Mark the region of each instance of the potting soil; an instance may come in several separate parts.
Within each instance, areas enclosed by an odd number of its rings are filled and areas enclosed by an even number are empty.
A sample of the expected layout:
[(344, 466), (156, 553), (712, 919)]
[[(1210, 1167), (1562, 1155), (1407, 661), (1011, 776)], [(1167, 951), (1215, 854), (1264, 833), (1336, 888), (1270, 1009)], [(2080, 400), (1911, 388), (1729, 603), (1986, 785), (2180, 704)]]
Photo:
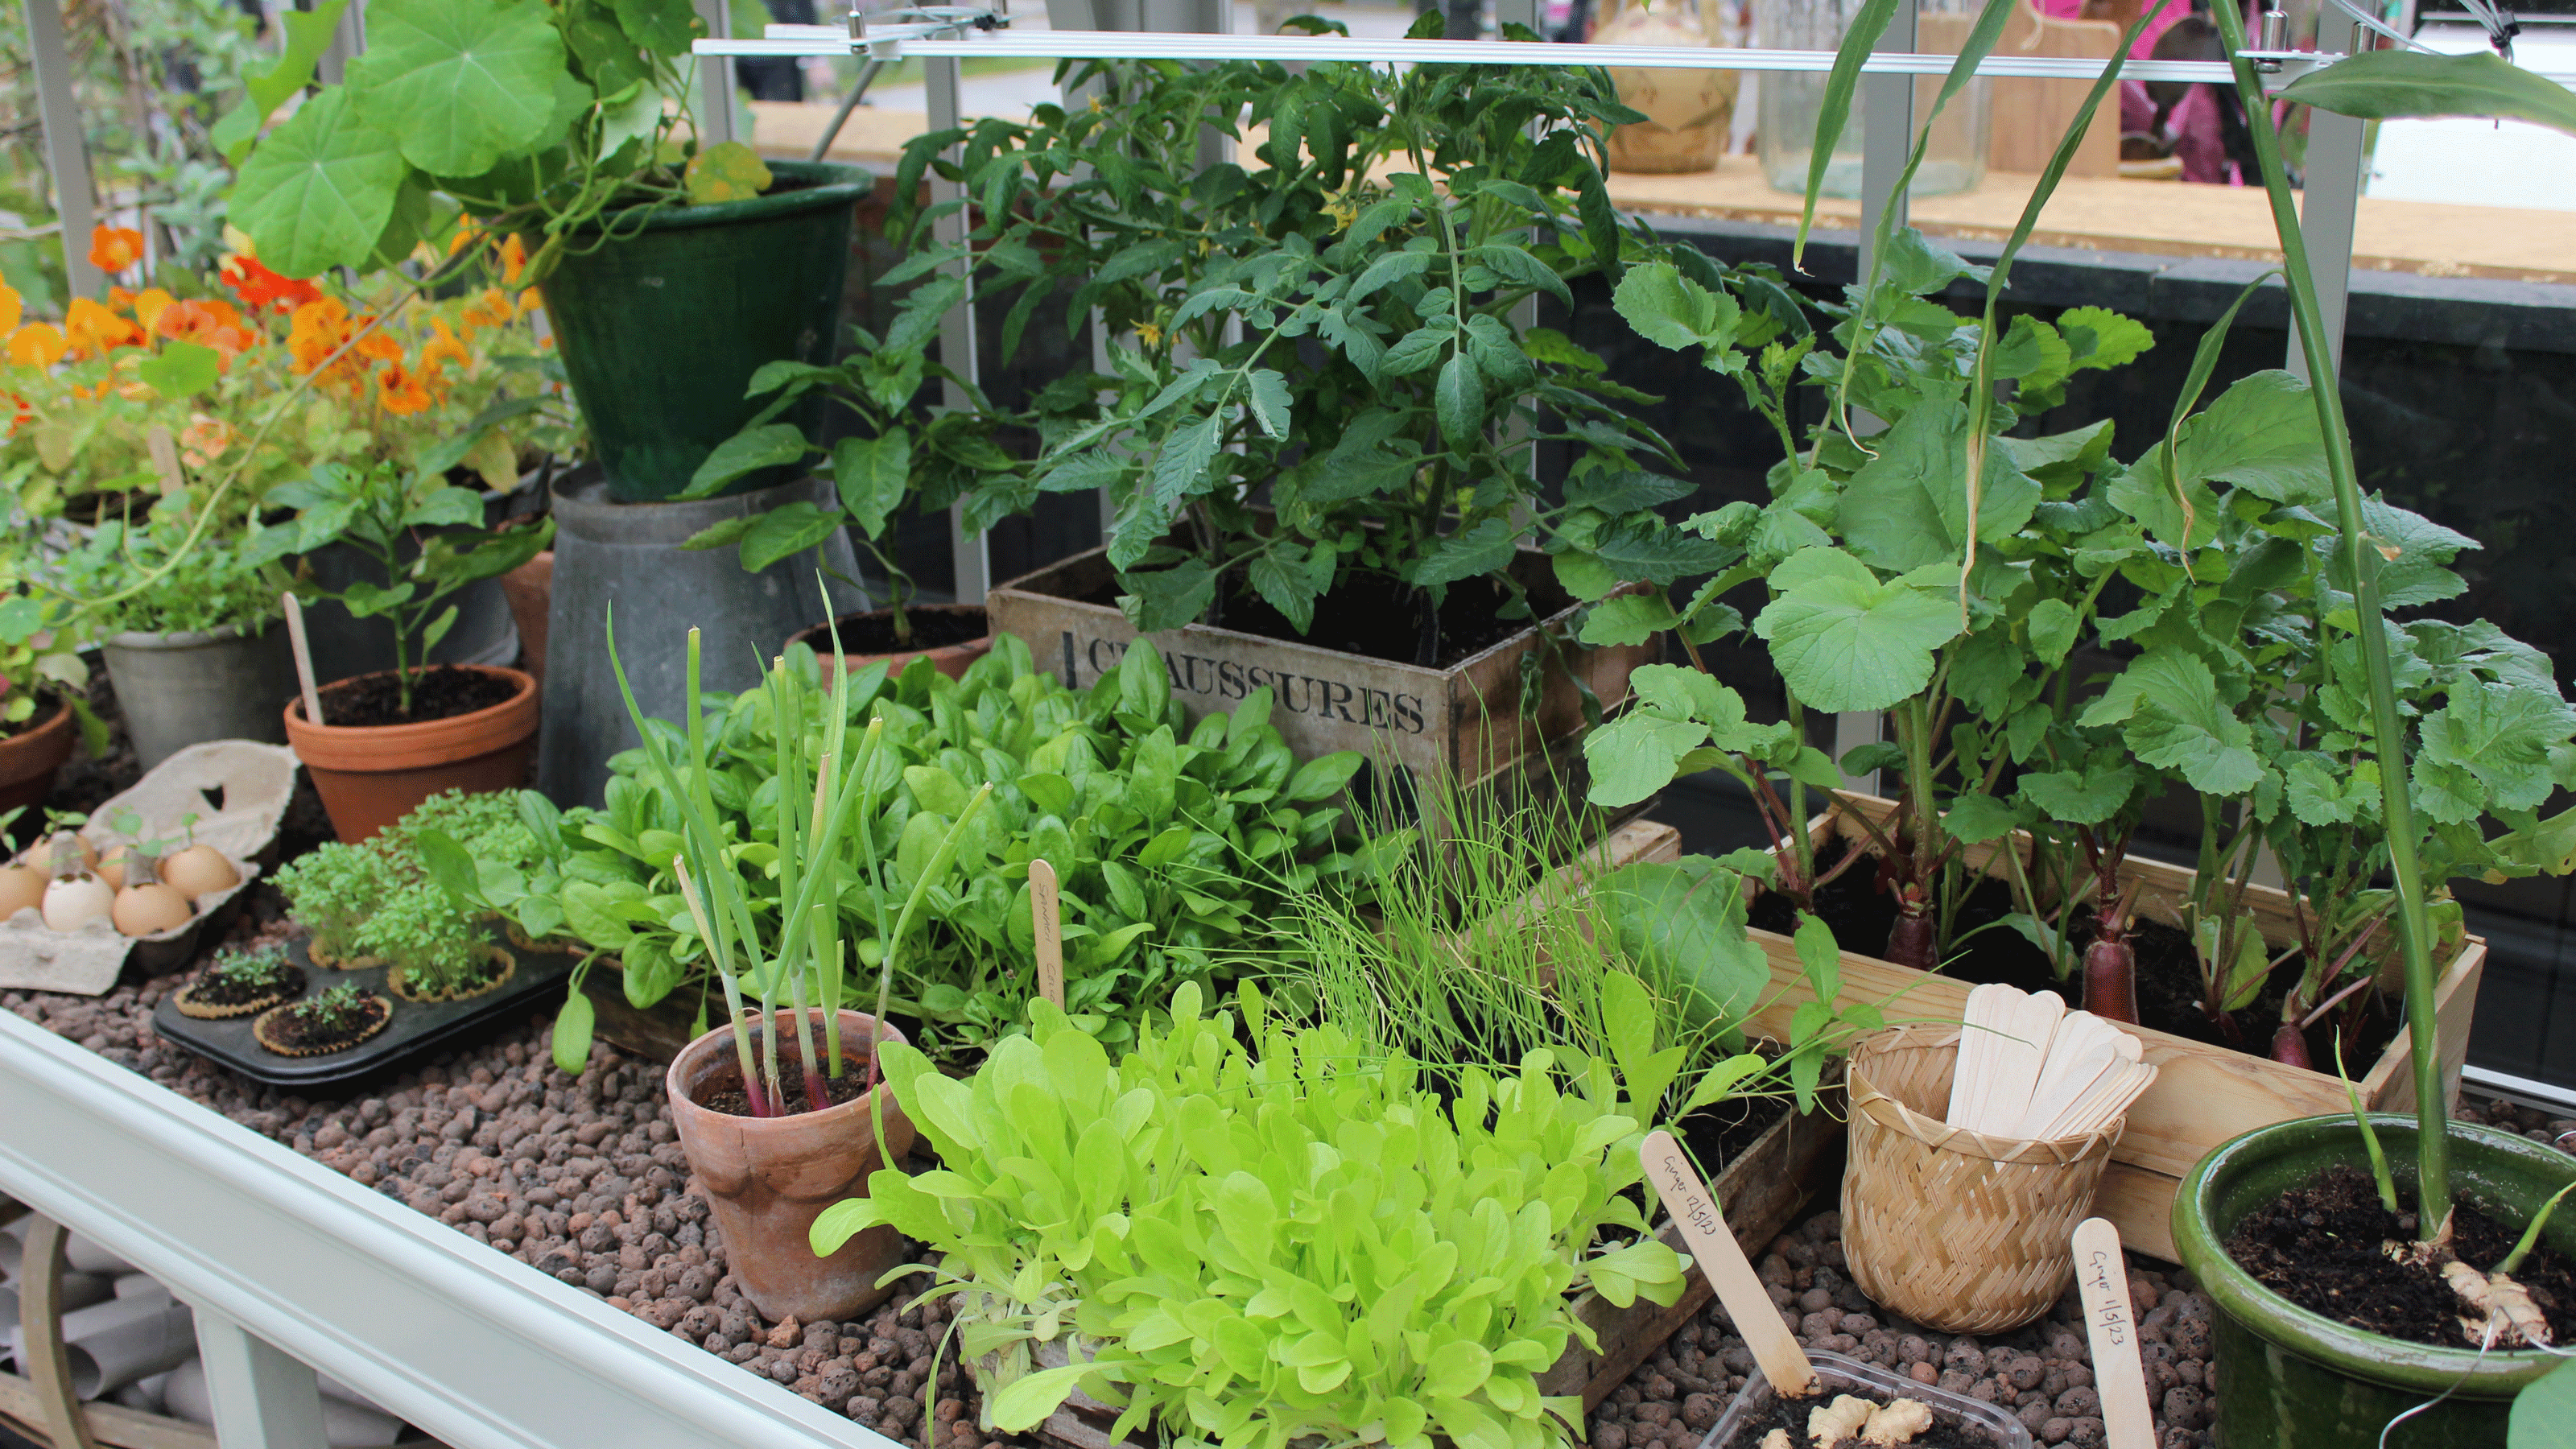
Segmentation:
[(412, 704), (408, 714), (401, 709), (399, 687), (391, 672), (365, 675), (331, 684), (320, 690), (326, 724), (333, 727), (374, 727), (421, 723), (464, 715), (505, 703), (517, 693), (516, 683), (505, 677), (448, 665), (435, 665), (412, 673)]
[(884, 654), (947, 647), (983, 637), (991, 631), (980, 608), (970, 614), (939, 609), (918, 609), (907, 612), (912, 634), (908, 641), (896, 637), (891, 616), (883, 613), (852, 614), (836, 620), (832, 630), (818, 625), (795, 637), (819, 654), (831, 652), (836, 634), (840, 652), (846, 655)]
[[(2340, 1163), (2321, 1176), (2241, 1220), (2224, 1244), (2231, 1258), (2273, 1292), (2324, 1316), (2387, 1337), (2446, 1347), (2472, 1347), (2459, 1322), (2466, 1309), (2433, 1266), (2393, 1260), (2382, 1249), (2382, 1243), (2414, 1241), (2416, 1216), (2387, 1213), (2368, 1172)], [(2536, 1247), (2515, 1274), (2543, 1310), (2558, 1343), (2576, 1342), (2576, 1262), (2546, 1245)], [(2510, 1252), (2524, 1225), (2491, 1218), (2463, 1192), (2454, 1211), (2452, 1251), (2462, 1262), (2488, 1271)]]
[[(1756, 1257), (1756, 1273), (1804, 1345), (1891, 1367), (1925, 1384), (1995, 1404), (2021, 1419), (2038, 1442), (2092, 1449), (2107, 1442), (2079, 1302), (2071, 1288), (2040, 1321), (2012, 1332), (1988, 1336), (1942, 1334), (1881, 1310), (1847, 1276), (1836, 1211), (1812, 1214)], [(1696, 1449), (1738, 1390), (1759, 1370), (1721, 1305), (1712, 1300), (1606, 1399), (1589, 1421), (1589, 1449)], [(2213, 1305), (2183, 1274), (2131, 1255), (2128, 1268), (2160, 1449), (2206, 1447), (2215, 1403), (2208, 1389)], [(1759, 1430), (1735, 1448), (1757, 1449)]]

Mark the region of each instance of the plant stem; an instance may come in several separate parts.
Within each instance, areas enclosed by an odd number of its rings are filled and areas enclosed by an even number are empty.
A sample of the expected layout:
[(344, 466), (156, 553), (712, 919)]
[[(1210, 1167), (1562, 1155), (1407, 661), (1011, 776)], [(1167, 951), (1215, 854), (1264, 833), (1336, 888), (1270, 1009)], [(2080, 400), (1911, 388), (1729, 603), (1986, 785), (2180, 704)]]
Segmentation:
[(735, 1040), (744, 1088), (751, 1116), (758, 1118), (774, 1115), (763, 1089), (743, 1009), (743, 1002), (737, 980), (729, 973), (719, 973), (728, 1009), (728, 1017)]
[(789, 973), (791, 1005), (797, 1022), (797, 1041), (803, 1073), (808, 1112), (818, 1112), (831, 1105), (821, 1068), (821, 1057), (817, 1050), (812, 1020), (806, 1009), (801, 973)]
[(2436, 1026), (2436, 978), (2404, 748), (2404, 722), (2397, 705), (2375, 567), (2363, 529), (2362, 509), (2350, 439), (2339, 396), (2338, 375), (2296, 209), (2291, 196), (2272, 110), (2252, 62), (2240, 53), (2247, 45), (2242, 17), (2228, 4), (2211, 7), (2231, 62), (2284, 256), (2284, 271), (2337, 504), (2340, 549), (2351, 573), (2357, 634), (2369, 695), (2391, 874), (2398, 900), (2397, 921), (2404, 966), (2410, 1050), (2418, 1112), (2418, 1233), (2429, 1242), (2448, 1221), (2451, 1201), (2444, 1085)]

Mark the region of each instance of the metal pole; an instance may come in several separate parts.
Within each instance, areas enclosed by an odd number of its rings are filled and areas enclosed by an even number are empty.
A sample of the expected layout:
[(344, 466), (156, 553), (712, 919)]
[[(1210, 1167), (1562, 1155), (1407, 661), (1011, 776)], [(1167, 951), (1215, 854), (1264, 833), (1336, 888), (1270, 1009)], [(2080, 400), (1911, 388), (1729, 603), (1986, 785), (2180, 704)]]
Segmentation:
[(218, 1441), (224, 1449), (328, 1449), (316, 1372), (209, 1305), (193, 1304), (192, 1309)]
[[(2312, 256), (2318, 261), (2314, 279), (2330, 357), (2339, 371), (2349, 291), (2357, 203), (2363, 179), (2365, 122), (2361, 119), (2311, 109), (2300, 224)], [(2367, 38), (2360, 27), (2330, 13), (2320, 18), (2319, 49), (2355, 53)], [(2287, 369), (2312, 385), (2294, 318), (2288, 345)]]
[[(1909, 196), (1897, 193), (1897, 184), (1914, 142), (1916, 77), (1899, 74), (1865, 74), (1862, 79), (1862, 206), (1856, 276), (1865, 283), (1874, 261), (1874, 241), (1883, 222), (1892, 229), (1908, 225)], [(1839, 712), (1834, 721), (1833, 752), (1837, 760), (1852, 749), (1884, 738), (1883, 716), (1875, 711)], [(1918, 16), (1916, 0), (1901, 0), (1876, 50), (1883, 53), (1912, 53), (1917, 48)], [(1850, 789), (1875, 795), (1880, 787), (1877, 771), (1845, 776)], [(1866, 420), (1865, 427), (1879, 427), (1877, 420)]]
[(316, 63), (316, 76), (325, 85), (337, 85), (344, 81), (346, 64), (364, 52), (365, 44), (364, 0), (350, 0), (334, 30), (333, 40)]
[[(1915, 126), (1914, 109), (1916, 78), (1907, 74), (1865, 74), (1860, 86), (1863, 110), (1862, 216), (1858, 260), (1859, 275), (1865, 279), (1872, 264), (1872, 239), (1892, 207), (1891, 227), (1907, 226), (1909, 197), (1895, 194), (1897, 177), (1901, 174), (1913, 143)], [(1876, 51), (1910, 54), (1917, 48), (1917, 8), (1915, 0), (1901, 0)]]
[(23, 9), (29, 34), (30, 62), (35, 73), (46, 156), (61, 233), (68, 289), (73, 295), (95, 297), (103, 291), (104, 277), (88, 258), (89, 239), (96, 219), (93, 184), (78, 107), (71, 89), (71, 72), (59, 0), (24, 0)]
[[(700, 143), (711, 145), (738, 139), (735, 114), (735, 77), (732, 57), (720, 55), (701, 55), (699, 62), (695, 103), (692, 108)], [(709, 36), (727, 37), (732, 34), (729, 0), (694, 0), (694, 11), (706, 25)]]
[[(940, 334), (940, 360), (960, 378), (980, 384), (974, 301), (971, 292), (971, 258), (960, 257), (948, 270), (969, 279), (970, 293), (943, 316)], [(966, 531), (961, 504), (952, 504), (949, 521), (954, 597), (960, 603), (980, 603), (992, 584), (987, 537)], [(959, 126), (962, 118), (962, 62), (957, 58), (925, 58), (927, 125), (934, 132)], [(934, 239), (943, 246), (965, 247), (971, 228), (970, 207), (963, 205), (934, 222)], [(965, 200), (965, 186), (932, 175), (928, 183), (933, 206)], [(943, 404), (952, 410), (971, 406), (968, 390), (957, 380), (943, 379)]]

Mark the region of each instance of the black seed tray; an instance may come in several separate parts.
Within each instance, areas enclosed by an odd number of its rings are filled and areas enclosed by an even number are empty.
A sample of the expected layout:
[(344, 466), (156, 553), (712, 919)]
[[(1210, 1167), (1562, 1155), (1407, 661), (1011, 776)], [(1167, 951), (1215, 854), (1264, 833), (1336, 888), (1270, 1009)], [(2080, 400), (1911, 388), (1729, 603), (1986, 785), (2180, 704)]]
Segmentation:
[(427, 1004), (403, 1000), (386, 988), (384, 966), (341, 971), (314, 966), (303, 939), (290, 942), (288, 959), (305, 972), (307, 998), (342, 982), (384, 997), (393, 1005), (393, 1016), (384, 1031), (348, 1050), (319, 1057), (285, 1057), (267, 1050), (254, 1039), (252, 1027), (259, 1014), (221, 1020), (200, 1020), (178, 1012), (174, 992), (154, 1009), (155, 1033), (240, 1074), (270, 1085), (299, 1089), (331, 1085), (371, 1077), (502, 1018), (527, 1011), (541, 997), (557, 997), (577, 958), (560, 952), (535, 950), (500, 941), (518, 962), (513, 976), (497, 990), (461, 1001)]

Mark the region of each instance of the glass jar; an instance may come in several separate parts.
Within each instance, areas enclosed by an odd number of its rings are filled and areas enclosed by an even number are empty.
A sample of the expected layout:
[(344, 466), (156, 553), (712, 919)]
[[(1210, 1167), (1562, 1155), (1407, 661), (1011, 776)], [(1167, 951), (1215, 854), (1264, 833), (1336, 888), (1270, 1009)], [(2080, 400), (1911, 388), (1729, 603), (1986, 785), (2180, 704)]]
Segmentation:
[[(1758, 146), (1766, 178), (1774, 189), (1804, 194), (1828, 76), (1822, 73), (1764, 73), (1758, 87)], [(1916, 198), (1973, 190), (1983, 180), (1992, 133), (1992, 81), (1982, 77), (1972, 80), (1943, 110), (1911, 189)], [(1864, 0), (1755, 0), (1756, 45), (1763, 48), (1835, 51)], [(1957, 55), (1982, 7), (1972, 0), (1919, 0), (1918, 52)], [(1860, 196), (1867, 78), (1854, 94), (1850, 115), (1824, 175), (1822, 194), (1846, 198)], [(1916, 78), (1914, 105), (1916, 132), (1929, 112), (1945, 77), (1935, 75)]]
[[(1639, 173), (1703, 172), (1717, 167), (1729, 136), (1741, 76), (1737, 71), (1612, 67), (1608, 70), (1621, 102), (1647, 115), (1647, 120), (1613, 128), (1607, 143), (1609, 166), (1612, 171)], [(1590, 38), (1596, 44), (1700, 48), (1737, 44), (1713, 18), (1717, 5), (1704, 12), (1700, 0), (1613, 0), (1614, 8)]]

